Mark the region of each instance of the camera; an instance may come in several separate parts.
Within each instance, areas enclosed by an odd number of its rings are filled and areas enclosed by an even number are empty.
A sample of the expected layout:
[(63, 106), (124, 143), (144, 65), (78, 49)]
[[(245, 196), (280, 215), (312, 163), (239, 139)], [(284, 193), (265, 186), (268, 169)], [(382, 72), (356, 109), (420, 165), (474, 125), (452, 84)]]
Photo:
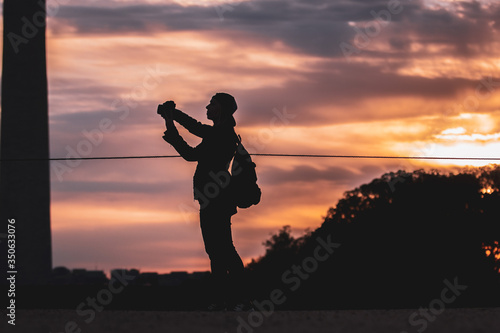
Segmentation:
[(164, 103), (159, 105), (158, 104), (157, 113), (160, 115), (164, 118), (172, 118), (172, 113), (175, 109), (176, 106), (174, 102), (172, 101), (168, 101)]

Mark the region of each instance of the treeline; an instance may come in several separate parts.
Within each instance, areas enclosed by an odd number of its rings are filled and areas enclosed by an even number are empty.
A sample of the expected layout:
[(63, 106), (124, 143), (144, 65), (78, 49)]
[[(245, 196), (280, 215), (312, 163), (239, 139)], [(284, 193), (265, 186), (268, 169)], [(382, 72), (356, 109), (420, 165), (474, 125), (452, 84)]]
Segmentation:
[(411, 308), (427, 306), (434, 301), (447, 307), (500, 306), (500, 166), (490, 166), (480, 168), (467, 168), (458, 173), (443, 174), (435, 170), (389, 173), (346, 193), (334, 208), (330, 208), (321, 227), (298, 238), (292, 236), (290, 227), (286, 226), (265, 243), (267, 253), (248, 265), (249, 281), (254, 299), (272, 301), (275, 308), (292, 309), (371, 308)]

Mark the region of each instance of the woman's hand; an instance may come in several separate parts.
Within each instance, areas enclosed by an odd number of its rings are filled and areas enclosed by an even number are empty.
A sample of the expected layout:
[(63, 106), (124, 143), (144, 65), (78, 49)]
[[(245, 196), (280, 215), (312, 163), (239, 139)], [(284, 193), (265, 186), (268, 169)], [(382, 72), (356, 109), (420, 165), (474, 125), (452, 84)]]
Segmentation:
[(162, 137), (166, 142), (171, 143), (175, 141), (179, 136), (178, 132), (174, 127), (173, 131), (172, 129), (168, 130), (165, 131), (163, 137)]
[(171, 114), (176, 107), (176, 105), (174, 101), (166, 101), (163, 105), (168, 112), (169, 113)]
[(165, 122), (167, 130), (175, 127), (173, 123), (173, 110), (174, 112), (176, 106), (175, 102), (171, 101), (168, 101), (164, 103), (159, 105), (158, 104), (158, 108), (157, 113), (161, 115), (161, 117), (165, 119)]
[(175, 102), (171, 101), (170, 101), (165, 102), (165, 103), (158, 105), (157, 113), (161, 115), (164, 119), (173, 119), (173, 110), (174, 112), (176, 106)]
[(171, 118), (165, 118), (165, 123), (167, 130), (172, 129), (176, 128), (175, 127), (174, 122), (173, 124), (173, 119)]

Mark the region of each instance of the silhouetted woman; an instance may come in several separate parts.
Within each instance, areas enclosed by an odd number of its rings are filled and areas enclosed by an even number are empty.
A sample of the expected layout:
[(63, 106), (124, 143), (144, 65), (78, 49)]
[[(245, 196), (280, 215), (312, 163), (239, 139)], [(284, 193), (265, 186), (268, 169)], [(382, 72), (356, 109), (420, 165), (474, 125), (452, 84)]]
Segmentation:
[[(231, 230), (231, 216), (237, 212), (236, 207), (228, 190), (229, 174), (229, 164), (235, 152), (238, 139), (234, 129), (236, 124), (233, 115), (237, 108), (236, 100), (231, 95), (224, 93), (216, 93), (206, 107), (207, 111), (207, 118), (213, 122), (213, 126), (202, 124), (179, 110), (175, 109), (175, 103), (170, 101), (159, 106), (159, 112), (165, 119), (167, 129), (164, 133), (163, 139), (171, 144), (186, 161), (198, 161), (194, 177), (194, 196), (200, 205), (200, 224), (206, 251), (210, 258), (212, 278), (214, 285), (214, 303), (209, 306), (209, 310), (222, 310), (228, 308), (235, 310), (245, 310), (252, 305), (248, 302), (244, 301), (242, 295), (242, 284), (244, 272), (244, 265), (233, 244)], [(179, 134), (175, 126), (174, 121), (186, 128), (190, 133), (202, 138), (202, 142), (196, 147), (189, 146)], [(234, 299), (229, 299), (230, 294)]]

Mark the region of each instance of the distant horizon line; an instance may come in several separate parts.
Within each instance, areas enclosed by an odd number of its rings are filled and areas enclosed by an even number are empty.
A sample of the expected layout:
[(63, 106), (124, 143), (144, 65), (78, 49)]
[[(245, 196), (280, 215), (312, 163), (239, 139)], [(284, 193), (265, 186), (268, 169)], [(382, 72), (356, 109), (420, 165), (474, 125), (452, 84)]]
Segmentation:
[[(345, 155), (323, 154), (298, 154), (276, 153), (250, 153), (251, 156), (272, 157), (290, 157), (313, 158), (345, 158), (368, 159), (402, 159), (411, 160), (409, 159), (418, 160), (462, 160), (485, 161), (500, 161), (500, 157), (468, 157), (446, 156), (407, 156), (373, 155)], [(70, 157), (36, 158), (24, 158), (0, 159), (0, 162), (10, 162), (33, 161), (63, 161), (86, 160), (107, 160), (130, 159), (143, 159), (166, 158), (178, 158), (182, 156), (178, 155), (138, 155), (136, 156), (111, 156), (89, 157)]]
[(155, 273), (159, 275), (162, 275), (176, 273), (185, 273), (189, 274), (198, 273), (203, 273), (210, 272), (210, 269), (208, 268), (205, 270), (172, 270), (167, 273), (160, 272), (156, 271), (142, 271), (141, 269), (137, 268), (124, 268), (102, 269), (91, 269), (82, 267), (78, 267), (72, 268), (65, 266), (60, 265), (52, 267), (51, 271), (53, 271), (57, 268), (63, 268), (67, 269), (72, 272), (76, 270), (83, 270), (89, 272), (102, 272), (107, 276), (111, 276), (111, 272), (115, 270), (128, 270), (126, 271), (137, 270), (139, 274), (148, 273)]

